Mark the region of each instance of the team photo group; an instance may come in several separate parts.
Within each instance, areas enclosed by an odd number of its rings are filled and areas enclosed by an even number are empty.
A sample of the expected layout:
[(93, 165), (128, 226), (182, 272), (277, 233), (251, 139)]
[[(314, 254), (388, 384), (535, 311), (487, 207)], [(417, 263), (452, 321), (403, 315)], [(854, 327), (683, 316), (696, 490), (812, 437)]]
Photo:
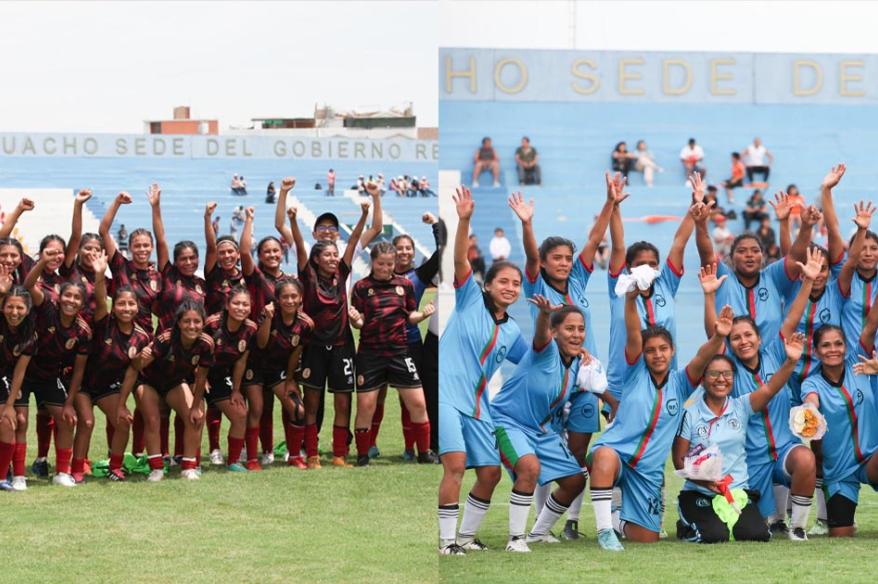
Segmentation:
[[(866, 200), (841, 210), (832, 196), (847, 170), (843, 163), (829, 169), (813, 202), (797, 203), (792, 192), (779, 191), (769, 203), (779, 227), (780, 258), (772, 261), (758, 233), (748, 230), (730, 239), (728, 252), (721, 252), (709, 224), (725, 222), (698, 171), (691, 173), (680, 196), (688, 207), (666, 253), (647, 240), (626, 244), (622, 211), (626, 205), (626, 175), (606, 173), (606, 197), (601, 208), (578, 213), (596, 218), (583, 245), (552, 234), (539, 242), (533, 220), (542, 210), (519, 192), (508, 197), (508, 207), (520, 223), (525, 265), (497, 259), (482, 276), (474, 273), (470, 239), (472, 221), (483, 201), (463, 185), (452, 195), (458, 221), (454, 238), (454, 307), (440, 341), (440, 458), (443, 468), (438, 500), (439, 554), (461, 556), (487, 550), (478, 533), (505, 472), (510, 478), (507, 552), (530, 552), (532, 546), (588, 537), (604, 550), (623, 551), (624, 542), (652, 543), (668, 537), (690, 542), (766, 541), (779, 537), (801, 543), (816, 535), (854, 537), (860, 488), (878, 490), (878, 362), (875, 351), (878, 236), (870, 228), (875, 206)], [(609, 344), (598, 346), (586, 289), (602, 253), (608, 257), (607, 282), (593, 283), (588, 295), (609, 294)], [(684, 252), (694, 235), (700, 266), (698, 277), (705, 309), (675, 301), (684, 273)], [(677, 324), (703, 317), (704, 337), (691, 360), (677, 359)], [(508, 310), (521, 301), (529, 304), (533, 336), (526, 338)], [(578, 526), (584, 497), (592, 501), (595, 529)], [(672, 493), (666, 484), (669, 472), (683, 478), (682, 489)], [(665, 506), (678, 508), (676, 525), (664, 525)], [(489, 390), (494, 375), (503, 379), (498, 391)], [(528, 526), (532, 504), (536, 506), (535, 521)], [(463, 484), (473, 485), (461, 501)], [(553, 533), (565, 512), (568, 520)]]

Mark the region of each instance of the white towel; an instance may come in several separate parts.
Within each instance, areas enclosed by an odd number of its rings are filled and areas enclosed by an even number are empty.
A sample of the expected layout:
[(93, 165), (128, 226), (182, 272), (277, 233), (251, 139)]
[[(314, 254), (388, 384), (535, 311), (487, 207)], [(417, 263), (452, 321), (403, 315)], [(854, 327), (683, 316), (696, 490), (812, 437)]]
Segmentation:
[(598, 395), (604, 394), (608, 387), (608, 383), (606, 374), (603, 366), (600, 361), (593, 357), (589, 363), (581, 365), (577, 377), (577, 386), (580, 391), (589, 391)]
[(647, 264), (643, 264), (634, 268), (628, 273), (624, 273), (619, 276), (615, 288), (615, 295), (622, 296), (634, 290), (635, 286), (641, 290), (647, 290), (652, 284), (655, 279), (660, 275), (659, 271), (654, 269)]

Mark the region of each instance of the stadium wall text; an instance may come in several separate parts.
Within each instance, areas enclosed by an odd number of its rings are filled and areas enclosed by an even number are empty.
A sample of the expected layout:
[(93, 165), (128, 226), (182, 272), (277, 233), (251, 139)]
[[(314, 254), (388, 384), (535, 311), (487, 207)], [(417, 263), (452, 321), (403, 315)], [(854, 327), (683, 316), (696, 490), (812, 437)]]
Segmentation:
[(303, 138), (291, 136), (199, 136), (25, 133), (0, 133), (0, 156), (85, 157), (110, 157), (213, 158), (224, 159), (229, 158), (331, 160), (396, 160), (408, 162), (438, 162), (438, 141), (412, 140), (362, 140), (343, 138)]
[(508, 101), (572, 101), (713, 102), (809, 104), (874, 104), (878, 99), (878, 55), (664, 52), (612, 51), (576, 51), (440, 48), (439, 80), (440, 100)]

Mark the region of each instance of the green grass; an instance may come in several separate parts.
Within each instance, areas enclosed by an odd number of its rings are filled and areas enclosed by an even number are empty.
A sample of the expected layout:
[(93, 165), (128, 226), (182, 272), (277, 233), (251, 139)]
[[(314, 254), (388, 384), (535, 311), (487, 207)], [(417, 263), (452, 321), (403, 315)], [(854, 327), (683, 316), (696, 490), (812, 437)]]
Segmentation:
[[(462, 581), (497, 582), (557, 583), (566, 581), (611, 583), (618, 582), (737, 582), (781, 583), (815, 581), (831, 578), (835, 582), (875, 582), (876, 551), (878, 547), (878, 493), (863, 485), (856, 517), (859, 531), (854, 539), (833, 540), (817, 536), (806, 542), (794, 543), (784, 539), (763, 544), (739, 542), (713, 545), (688, 544), (674, 539), (674, 525), (677, 519), (676, 498), (683, 481), (669, 472), (668, 501), (664, 524), (671, 537), (656, 544), (636, 544), (624, 541), (625, 551), (621, 553), (602, 552), (597, 546), (592, 508), (588, 496), (583, 504), (579, 530), (587, 535), (584, 541), (531, 545), (531, 554), (512, 554), (503, 551), (507, 537), (507, 504), (511, 483), (506, 475), (495, 492), (492, 505), (479, 533), (479, 538), (491, 548), (486, 552), (470, 552), (464, 557), (441, 557), (439, 563), (440, 581), (449, 583)], [(469, 476), (463, 492), (467, 491), (474, 477)], [(815, 511), (812, 507), (810, 522), (814, 521)]]

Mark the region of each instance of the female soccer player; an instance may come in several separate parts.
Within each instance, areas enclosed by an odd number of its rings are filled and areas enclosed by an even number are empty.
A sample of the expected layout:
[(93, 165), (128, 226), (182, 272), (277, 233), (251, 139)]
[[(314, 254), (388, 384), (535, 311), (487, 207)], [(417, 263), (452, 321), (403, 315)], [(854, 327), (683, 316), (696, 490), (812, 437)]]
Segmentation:
[[(522, 274), (518, 267), (506, 261), (494, 262), (485, 276), (484, 293), (476, 283), (468, 257), (470, 221), (475, 207), (469, 188), (460, 187), (454, 197), (458, 218), (454, 250), (455, 284), (456, 291), (455, 308), (440, 340), (442, 357), (457, 366), (440, 368), (440, 458), (444, 469), (438, 499), (439, 535), (439, 553), (443, 555), (464, 555), (467, 549), (477, 551), (488, 549), (476, 537), (477, 530), (490, 505), (491, 496), (500, 478), (500, 461), (495, 445), (494, 428), (489, 407), (487, 385), (505, 358), (514, 363), (518, 363), (526, 351), (526, 344), (516, 323), (510, 319), (507, 310), (520, 296)], [(467, 498), (463, 519), (457, 537), (455, 531), (459, 510), (458, 501), (465, 468), (475, 468), (476, 480)]]
[(124, 408), (125, 403), (120, 401), (121, 387), (127, 387), (126, 394), (133, 386), (137, 378), (136, 362), (152, 339), (151, 334), (136, 322), (139, 312), (136, 293), (127, 285), (116, 285), (111, 313), (108, 307), (105, 273), (108, 262), (106, 255), (102, 254), (92, 262), (95, 273), (95, 293), (96, 307), (93, 323), (93, 341), (82, 384), (71, 383), (70, 399), (76, 407), (77, 431), (74, 444), (73, 477), (78, 482), (82, 482), (94, 422), (93, 408), (96, 404), (113, 423), (115, 429), (111, 440), (108, 444), (110, 451), (109, 480), (122, 481), (126, 478), (122, 468), (123, 457), (128, 440), (129, 419), (116, 417), (121, 404)]
[(12, 236), (13, 230), (21, 214), (34, 208), (34, 203), (31, 199), (22, 198), (12, 212), (8, 213), (3, 223), (0, 227), (0, 261), (12, 274), (14, 284), (22, 284), (27, 275), (33, 267), (35, 261), (29, 256), (25, 254), (20, 242)]
[[(791, 392), (788, 388), (768, 401), (768, 406), (749, 419), (746, 445), (749, 486), (759, 494), (758, 507), (763, 517), (769, 520), (772, 532), (788, 535), (791, 540), (798, 541), (807, 539), (804, 531), (816, 481), (816, 465), (814, 454), (789, 429), (789, 413), (791, 406)], [(728, 342), (736, 369), (733, 396), (737, 397), (757, 390), (779, 370), (787, 357), (784, 341), (793, 335), (805, 309), (814, 281), (820, 274), (821, 255), (817, 250), (807, 249), (807, 264), (796, 263), (804, 278), (797, 295), (789, 306), (777, 338), (763, 340), (750, 316), (735, 316)], [(716, 291), (722, 284), (722, 280), (715, 277), (716, 269), (712, 266), (702, 269), (700, 277), (705, 294), (705, 329), (714, 328), (715, 302)], [(784, 521), (786, 510), (786, 491), (780, 491), (781, 487), (790, 489), (793, 505), (792, 525), (789, 530)]]
[[(172, 327), (159, 333), (150, 347), (143, 351), (140, 359), (141, 373), (135, 393), (135, 399), (144, 416), (146, 445), (151, 472), (148, 480), (157, 481), (163, 478), (159, 431), (159, 400), (164, 399), (183, 421), (184, 429), (182, 477), (192, 480), (198, 480), (197, 456), (204, 419), (203, 398), (209, 369), (212, 365), (214, 346), (213, 339), (203, 331), (206, 316), (202, 305), (186, 298), (178, 307)], [(121, 420), (132, 417), (125, 405), (130, 388), (123, 384), (120, 393), (116, 419)]]
[[(783, 363), (768, 381), (749, 393), (733, 396), (734, 381), (738, 374), (732, 359), (724, 355), (714, 355), (707, 364), (702, 385), (704, 389), (703, 396), (684, 410), (682, 424), (673, 445), (673, 461), (676, 468), (683, 469), (684, 459), (692, 449), (717, 446), (722, 456), (722, 476), (731, 476), (731, 482), (725, 485), (737, 501), (744, 498), (739, 514), (731, 530), (714, 509), (713, 504), (717, 497), (722, 497), (723, 486), (714, 481), (687, 480), (678, 498), (679, 504), (678, 538), (701, 543), (715, 543), (728, 541), (731, 533), (736, 541), (769, 541), (770, 533), (754, 501), (754, 491), (749, 491), (748, 475), (750, 471), (745, 444), (749, 436), (748, 420), (764, 409), (777, 393), (782, 390), (802, 353), (804, 337), (801, 333), (796, 333), (784, 341), (785, 355)], [(799, 527), (797, 541), (805, 541), (804, 529)]]
[[(625, 357), (628, 368), (619, 409), (614, 422), (597, 441), (590, 454), (591, 499), (594, 507), (600, 548), (619, 552), (623, 549), (616, 536), (617, 531), (633, 541), (651, 543), (659, 541), (662, 505), (661, 491), (664, 480), (664, 464), (680, 421), (680, 415), (684, 402), (697, 386), (709, 359), (720, 350), (732, 327), (732, 309), (727, 306), (720, 312), (713, 336), (704, 344), (686, 367), (675, 372), (671, 367), (675, 350), (671, 334), (664, 327), (652, 326), (643, 329), (636, 302), (640, 292), (635, 289), (626, 295), (625, 314), (627, 333)], [(622, 503), (619, 521), (615, 527), (611, 512), (612, 488), (617, 483), (622, 490)]]
[[(502, 462), (510, 473), (513, 483), (509, 512), (509, 540), (505, 550), (515, 552), (530, 552), (527, 543), (555, 540), (548, 534), (553, 525), (581, 493), (586, 482), (580, 464), (568, 449), (559, 433), (565, 405), (571, 398), (575, 389), (587, 327), (582, 309), (575, 305), (554, 305), (544, 296), (537, 294), (527, 301), (538, 309), (533, 341), (512, 375), (504, 384), (491, 406), (497, 444)], [(558, 486), (541, 510), (531, 533), (525, 538), (525, 528), (536, 484), (547, 485), (557, 481)]]
[(430, 428), (423, 392), (415, 361), (407, 352), (407, 324), (416, 325), (431, 316), (435, 309), (431, 302), (419, 312), (412, 281), (393, 273), (396, 260), (396, 248), (390, 243), (382, 242), (373, 246), (371, 253), (372, 264), (370, 274), (357, 282), (353, 288), (349, 313), (352, 325), (361, 331), (356, 361), (357, 378), (357, 414), (355, 422), (355, 434), (359, 466), (369, 465), (369, 450), (371, 445), (373, 417), (380, 390), (390, 384), (398, 390), (405, 407), (409, 412), (412, 431), (415, 435), (418, 448), (418, 463), (433, 463), (435, 457), (429, 448)]
[[(275, 287), (275, 300), (265, 306), (263, 319), (257, 335), (258, 350), (248, 367), (256, 367), (263, 386), (271, 392), (271, 401), (275, 395), (282, 404), (284, 430), (289, 455), (287, 463), (300, 469), (308, 469), (307, 464), (300, 454), (305, 437), (305, 409), (300, 389), (294, 377), (304, 345), (314, 328), (314, 323), (301, 309), (304, 290), (300, 281), (289, 277), (278, 280)], [(317, 453), (316, 435), (312, 435), (305, 451)]]

